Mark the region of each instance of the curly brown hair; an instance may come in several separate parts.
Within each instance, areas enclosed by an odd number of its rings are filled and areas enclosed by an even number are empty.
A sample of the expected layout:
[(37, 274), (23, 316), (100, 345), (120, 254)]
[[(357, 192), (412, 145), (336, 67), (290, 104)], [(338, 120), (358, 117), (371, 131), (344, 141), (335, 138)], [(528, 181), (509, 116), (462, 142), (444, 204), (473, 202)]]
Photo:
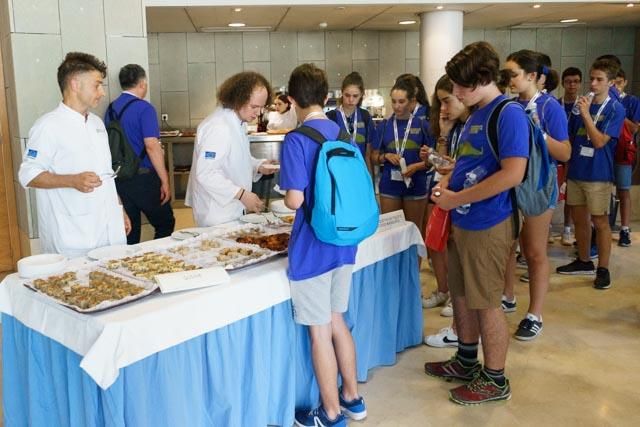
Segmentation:
[(103, 78), (106, 76), (107, 68), (106, 64), (95, 56), (86, 53), (78, 52), (69, 52), (63, 61), (59, 66), (57, 70), (57, 78), (60, 90), (63, 94), (71, 77), (75, 76), (76, 74), (96, 71), (100, 72)]
[(255, 89), (261, 87), (266, 89), (268, 94), (266, 105), (271, 104), (271, 100), (273, 96), (273, 92), (271, 86), (265, 77), (258, 73), (250, 71), (246, 71), (235, 74), (222, 83), (217, 92), (217, 98), (219, 103), (225, 108), (232, 109), (237, 111), (249, 102), (251, 95)]

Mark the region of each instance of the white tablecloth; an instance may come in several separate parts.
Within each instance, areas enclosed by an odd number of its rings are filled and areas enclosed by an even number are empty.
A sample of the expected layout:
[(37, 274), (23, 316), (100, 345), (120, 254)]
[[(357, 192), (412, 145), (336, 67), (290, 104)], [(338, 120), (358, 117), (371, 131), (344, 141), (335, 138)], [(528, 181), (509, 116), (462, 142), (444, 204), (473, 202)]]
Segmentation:
[[(15, 274), (8, 276), (0, 285), (0, 311), (12, 316), (30, 328), (58, 342), (82, 356), (81, 366), (103, 390), (107, 388), (118, 378), (119, 370), (148, 356), (266, 309), (289, 299), (289, 286), (286, 274), (287, 258), (279, 258), (272, 261), (232, 273), (230, 283), (214, 287), (165, 295), (154, 294), (140, 301), (92, 315), (81, 314), (59, 305), (51, 300), (24, 287), (24, 281)], [(412, 223), (407, 222), (376, 234), (360, 244), (357, 253), (355, 271), (414, 246), (419, 245), (419, 255), (426, 256), (425, 247), (417, 227)], [(144, 245), (148, 248), (163, 244), (161, 240)], [(77, 266), (87, 260), (79, 259), (71, 261)]]

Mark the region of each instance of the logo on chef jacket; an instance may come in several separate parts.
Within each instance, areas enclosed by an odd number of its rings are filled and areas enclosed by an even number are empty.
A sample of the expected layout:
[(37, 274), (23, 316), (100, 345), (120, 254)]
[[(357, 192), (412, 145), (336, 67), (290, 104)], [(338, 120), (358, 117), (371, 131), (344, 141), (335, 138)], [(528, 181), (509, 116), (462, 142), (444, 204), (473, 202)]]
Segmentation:
[(205, 151), (205, 159), (215, 159), (216, 155), (216, 152), (209, 151)]
[(27, 153), (27, 157), (30, 158), (34, 159), (36, 158), (38, 153), (37, 150), (29, 149), (28, 149)]

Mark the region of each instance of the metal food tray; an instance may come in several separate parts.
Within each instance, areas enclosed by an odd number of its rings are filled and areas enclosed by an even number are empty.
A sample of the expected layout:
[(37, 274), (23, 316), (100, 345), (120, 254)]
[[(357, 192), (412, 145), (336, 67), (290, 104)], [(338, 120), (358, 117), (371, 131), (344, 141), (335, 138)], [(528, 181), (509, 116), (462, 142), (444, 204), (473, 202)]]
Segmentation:
[[(216, 236), (222, 239), (230, 241), (236, 244), (245, 244), (247, 243), (239, 243), (234, 239), (244, 236), (257, 236), (262, 237), (276, 234), (285, 233), (290, 234), (291, 227), (286, 228), (282, 227), (273, 228), (268, 226), (252, 224), (243, 224), (226, 229), (213, 231), (211, 235)], [(289, 251), (285, 249), (281, 251), (271, 251), (277, 254), (285, 254)], [(252, 247), (260, 247), (259, 245), (247, 244)], [(260, 249), (269, 250), (265, 248)]]
[[(130, 278), (109, 270), (99, 267), (96, 262), (85, 266), (78, 270), (64, 270), (58, 274), (39, 277), (24, 283), (24, 286), (41, 295), (59, 304), (81, 313), (94, 313), (120, 306), (143, 298), (152, 293), (159, 287), (156, 283)], [(35, 282), (41, 279), (50, 279), (54, 277), (59, 277), (67, 273), (75, 273), (76, 280), (62, 287), (69, 292), (71, 285), (77, 285), (89, 287), (89, 274), (92, 272), (100, 272), (105, 274), (127, 282), (143, 289), (139, 293), (115, 300), (105, 300), (92, 307), (86, 308), (82, 308), (72, 303), (57, 298), (44, 292), (36, 287)]]
[[(265, 261), (279, 254), (270, 250), (250, 245), (222, 239), (212, 236), (212, 233), (205, 233), (199, 236), (165, 248), (165, 250), (175, 256), (179, 256), (188, 263), (204, 268), (215, 266), (221, 266), (228, 270), (234, 270)], [(239, 249), (232, 252), (251, 251), (251, 255), (244, 255), (240, 253), (229, 259), (219, 259), (224, 255), (220, 253), (231, 249)], [(201, 249), (203, 242), (209, 242), (212, 246), (205, 249)]]
[[(124, 261), (138, 258), (147, 255), (150, 257), (160, 256), (168, 258), (170, 263), (179, 264), (190, 264), (182, 257), (169, 252), (165, 249), (161, 249), (140, 251), (130, 256), (118, 258), (103, 260), (100, 261), (100, 265), (107, 270), (118, 273), (125, 277), (151, 283), (155, 283), (153, 277), (147, 278), (142, 275), (137, 273), (124, 265), (118, 264)], [(160, 271), (156, 271), (154, 275), (172, 272), (185, 271), (189, 270), (189, 268), (182, 268), (176, 265), (175, 269), (164, 269)], [(202, 268), (192, 263), (193, 269)]]

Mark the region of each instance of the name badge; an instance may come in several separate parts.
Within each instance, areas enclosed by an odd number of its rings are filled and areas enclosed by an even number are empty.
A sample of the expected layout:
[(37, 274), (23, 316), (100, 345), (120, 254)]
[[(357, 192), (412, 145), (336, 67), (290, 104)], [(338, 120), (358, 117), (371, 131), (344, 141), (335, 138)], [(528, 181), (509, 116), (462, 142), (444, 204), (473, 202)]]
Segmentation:
[(404, 177), (402, 175), (401, 171), (398, 169), (392, 169), (391, 172), (391, 180), (394, 181), (404, 181)]
[(580, 153), (581, 156), (588, 157), (594, 157), (595, 151), (596, 150), (592, 147), (581, 146)]

